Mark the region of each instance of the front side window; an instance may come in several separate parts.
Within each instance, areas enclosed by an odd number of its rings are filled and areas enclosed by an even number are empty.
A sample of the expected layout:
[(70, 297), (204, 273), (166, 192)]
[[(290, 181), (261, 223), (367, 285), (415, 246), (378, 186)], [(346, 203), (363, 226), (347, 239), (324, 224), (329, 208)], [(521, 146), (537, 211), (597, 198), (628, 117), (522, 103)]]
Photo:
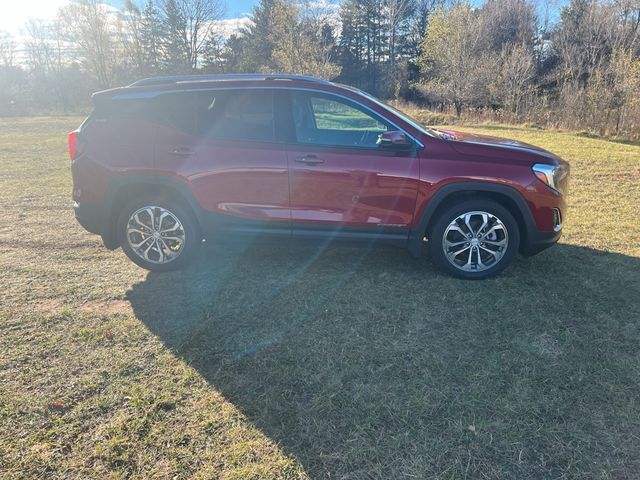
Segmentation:
[(391, 129), (388, 123), (350, 102), (330, 95), (302, 92), (294, 92), (292, 96), (292, 111), (297, 143), (307, 144), (355, 147), (376, 148), (379, 135)]
[(269, 91), (252, 91), (235, 90), (219, 91), (218, 90), (195, 92), (195, 109), (197, 130), (199, 135), (209, 138), (228, 140), (274, 141), (274, 119), (273, 94)]

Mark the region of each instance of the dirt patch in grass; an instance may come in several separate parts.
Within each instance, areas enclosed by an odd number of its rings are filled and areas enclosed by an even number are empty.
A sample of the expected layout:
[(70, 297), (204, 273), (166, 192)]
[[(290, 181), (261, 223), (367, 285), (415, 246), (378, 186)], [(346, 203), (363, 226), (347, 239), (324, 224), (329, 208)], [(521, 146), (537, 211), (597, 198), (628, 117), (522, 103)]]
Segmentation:
[(115, 315), (124, 315), (133, 313), (130, 303), (128, 301), (120, 300), (110, 300), (108, 301), (92, 300), (85, 303), (80, 307), (80, 311), (84, 313), (95, 314), (99, 314), (108, 316)]

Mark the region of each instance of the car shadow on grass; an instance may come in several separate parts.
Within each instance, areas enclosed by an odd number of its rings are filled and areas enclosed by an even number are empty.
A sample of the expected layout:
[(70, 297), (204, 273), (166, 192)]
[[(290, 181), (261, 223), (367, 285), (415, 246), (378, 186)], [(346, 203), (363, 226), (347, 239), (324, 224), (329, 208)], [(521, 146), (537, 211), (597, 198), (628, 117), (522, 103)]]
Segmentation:
[(287, 453), (296, 458), (313, 478), (500, 478), (591, 477), (606, 472), (614, 478), (632, 478), (640, 467), (640, 401), (640, 363), (637, 347), (640, 336), (640, 259), (561, 244), (533, 258), (520, 258), (498, 278), (475, 282), (457, 280), (436, 273), (428, 260), (415, 260), (402, 250), (329, 245), (249, 243), (245, 245), (207, 247), (193, 269), (163, 274), (151, 273), (127, 293), (135, 314), (166, 346), (195, 369)]

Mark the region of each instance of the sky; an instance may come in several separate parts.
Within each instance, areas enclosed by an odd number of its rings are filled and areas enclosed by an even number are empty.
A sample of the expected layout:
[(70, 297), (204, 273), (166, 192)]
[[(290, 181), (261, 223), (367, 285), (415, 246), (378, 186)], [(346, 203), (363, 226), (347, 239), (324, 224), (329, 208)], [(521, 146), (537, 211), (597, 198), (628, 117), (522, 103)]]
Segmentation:
[(21, 0), (17, 1), (11, 0), (0, 0), (0, 30), (4, 30), (14, 34), (18, 34), (23, 25), (30, 17), (35, 18), (50, 19), (54, 17), (59, 7), (67, 3), (69, 0)]
[[(67, 0), (0, 0), (0, 30), (8, 31), (13, 34), (19, 34), (22, 27), (29, 18), (40, 18), (46, 20), (55, 17), (57, 10), (62, 6), (70, 2)], [(259, 0), (226, 0), (226, 13), (225, 17), (229, 19), (243, 17), (250, 13), (253, 6)], [(122, 7), (123, 0), (105, 0), (104, 3), (108, 3), (116, 7)], [(144, 3), (145, 0), (139, 0), (139, 3)]]
[[(16, 35), (20, 35), (24, 23), (30, 18), (39, 18), (44, 20), (48, 20), (54, 18), (58, 8), (70, 2), (67, 0), (0, 0), (0, 30), (4, 30)], [(252, 8), (260, 0), (226, 0), (226, 10), (225, 17), (228, 19), (233, 19), (245, 17), (250, 13)], [(102, 0), (106, 3), (110, 4), (115, 7), (121, 8), (123, 4), (123, 0)], [(549, 2), (537, 2), (540, 4), (548, 3), (555, 6), (563, 3), (563, 0), (552, 0)], [(146, 0), (136, 0), (140, 3), (144, 3)], [(481, 0), (474, 0), (474, 2), (481, 3)]]
[(259, 2), (257, 0), (229, 0), (226, 2), (227, 18), (233, 18), (242, 17), (251, 12), (252, 6)]

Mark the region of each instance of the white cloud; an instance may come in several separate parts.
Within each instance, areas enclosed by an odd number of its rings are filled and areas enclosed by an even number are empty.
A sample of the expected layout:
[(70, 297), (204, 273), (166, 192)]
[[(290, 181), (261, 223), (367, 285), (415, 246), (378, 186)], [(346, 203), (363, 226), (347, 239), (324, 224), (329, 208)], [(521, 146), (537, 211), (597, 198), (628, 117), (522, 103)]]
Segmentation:
[(26, 21), (30, 18), (48, 20), (55, 18), (57, 12), (60, 7), (69, 3), (69, 0), (19, 0), (15, 1), (7, 0), (3, 0), (1, 9), (0, 20), (0, 30), (5, 30), (17, 36), (23, 28)]
[(220, 33), (223, 38), (225, 39), (229, 38), (232, 34), (236, 34), (253, 22), (251, 20), (247, 15), (243, 17), (227, 19), (216, 21), (216, 26)]

